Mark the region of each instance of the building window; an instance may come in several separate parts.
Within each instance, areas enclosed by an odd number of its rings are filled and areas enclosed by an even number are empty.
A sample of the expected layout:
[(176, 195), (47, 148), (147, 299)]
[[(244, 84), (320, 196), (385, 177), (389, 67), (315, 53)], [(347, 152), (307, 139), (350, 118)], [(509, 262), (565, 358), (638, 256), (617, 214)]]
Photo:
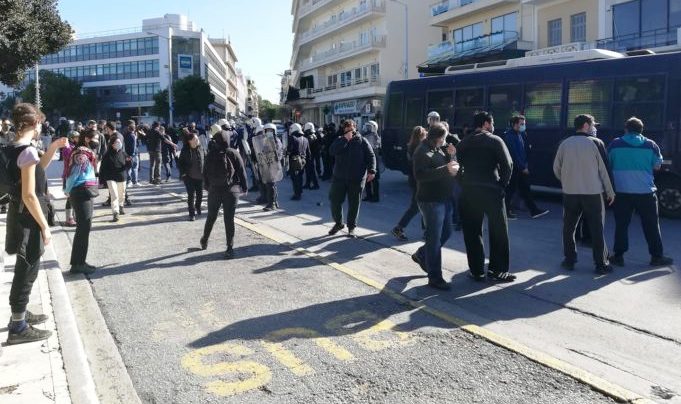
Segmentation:
[(549, 47), (553, 46), (557, 46), (562, 44), (562, 19), (557, 19), (548, 21), (548, 45)]
[(492, 37), (491, 39), (493, 44), (503, 43), (508, 40), (518, 39), (517, 20), (518, 12), (514, 12), (505, 15), (493, 18), (491, 24)]
[(586, 13), (582, 13), (576, 14), (571, 16), (571, 42), (586, 42)]

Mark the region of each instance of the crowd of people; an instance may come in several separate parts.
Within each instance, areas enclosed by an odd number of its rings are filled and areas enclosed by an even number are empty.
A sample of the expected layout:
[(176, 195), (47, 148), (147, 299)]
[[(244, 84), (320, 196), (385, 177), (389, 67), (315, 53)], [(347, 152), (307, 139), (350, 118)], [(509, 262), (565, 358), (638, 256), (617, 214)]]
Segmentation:
[[(225, 259), (234, 259), (235, 215), (238, 199), (250, 191), (259, 193), (256, 203), (264, 205), (264, 212), (280, 209), (277, 185), (288, 175), (293, 187), (292, 201), (302, 200), (304, 189), (319, 190), (319, 181), (330, 181), (329, 200), (333, 225), (328, 234), (334, 236), (347, 227), (347, 236), (355, 238), (361, 202), (379, 202), (379, 189), (381, 140), (378, 123), (370, 120), (360, 131), (352, 119), (318, 128), (312, 123), (288, 125), (287, 133), (277, 133), (277, 126), (254, 118), (242, 124), (224, 118), (202, 131), (193, 123), (175, 129), (156, 122), (147, 127), (130, 120), (124, 124), (94, 120), (82, 125), (62, 119), (56, 130), (50, 127), (41, 111), (31, 104), (16, 104), (10, 121), (3, 121), (0, 136), (4, 205), (8, 211), (6, 252), (18, 255), (10, 297), (11, 315), (8, 343), (12, 344), (46, 339), (51, 333), (31, 327), (46, 320), (46, 316), (29, 313), (26, 308), (44, 246), (50, 243), (50, 204), (45, 170), (58, 152), (63, 163), (63, 188), (67, 198), (64, 225), (75, 227), (70, 265), (73, 273), (92, 274), (97, 268), (86, 262), (95, 200), (101, 190), (109, 190), (105, 206), (110, 207), (113, 223), (132, 205), (127, 188), (140, 186), (140, 142), (145, 143), (149, 156), (149, 184), (159, 184), (172, 178), (172, 165), (177, 164), (180, 179), (186, 186), (188, 221), (202, 215), (203, 191), (207, 191), (207, 215), (199, 245), (204, 251), (222, 208), (226, 237)], [(428, 276), (428, 286), (442, 290), (451, 289), (442, 274), (442, 248), (456, 229), (463, 232), (470, 277), (475, 281), (513, 282), (517, 277), (510, 273), (508, 219), (516, 217), (509, 203), (517, 192), (534, 219), (549, 213), (535, 204), (530, 191), (528, 155), (531, 148), (526, 132), (526, 119), (521, 115), (513, 116), (503, 137), (496, 136), (494, 117), (485, 111), (474, 114), (472, 130), (456, 135), (435, 111), (427, 115), (427, 126), (414, 128), (406, 149), (409, 166), (410, 205), (391, 233), (400, 241), (408, 240), (404, 229), (420, 212), (424, 243), (411, 257)], [(560, 143), (553, 169), (563, 188), (563, 267), (572, 271), (577, 261), (575, 231), (582, 219), (591, 236), (596, 273), (606, 274), (612, 271), (611, 264), (624, 266), (624, 255), (628, 249), (628, 227), (634, 210), (640, 214), (653, 265), (669, 265), (673, 261), (663, 254), (653, 173), (663, 163), (657, 144), (643, 136), (644, 126), (638, 118), (630, 118), (625, 125), (626, 133), (607, 148), (596, 136), (598, 124), (591, 115), (579, 115), (574, 119), (575, 133)], [(609, 256), (603, 234), (605, 215), (605, 202), (614, 206), (616, 226), (614, 254)], [(486, 217), (489, 231), (489, 263), (486, 269), (482, 227)], [(343, 217), (343, 204), (347, 201), (347, 216)]]

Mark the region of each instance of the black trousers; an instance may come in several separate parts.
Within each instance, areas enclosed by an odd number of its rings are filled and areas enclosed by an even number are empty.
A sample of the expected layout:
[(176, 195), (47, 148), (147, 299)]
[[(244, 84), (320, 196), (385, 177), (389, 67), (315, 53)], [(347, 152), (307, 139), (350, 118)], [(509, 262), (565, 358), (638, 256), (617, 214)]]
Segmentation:
[(185, 177), (184, 181), (188, 197), (187, 203), (188, 207), (188, 211), (190, 216), (195, 216), (196, 213), (201, 211), (201, 207), (203, 199), (203, 180)]
[(508, 272), (510, 259), (509, 260), (510, 251), (505, 203), (503, 191), (499, 189), (482, 187), (463, 187), (459, 202), (460, 204), (461, 221), (466, 249), (469, 268), (475, 275), (484, 274), (484, 268), (485, 254), (483, 242), (483, 227), (484, 217), (487, 216), (489, 236), (490, 256), (488, 269), (493, 272)]
[(302, 196), (303, 190), (303, 180), (304, 170), (299, 171), (295, 171), (291, 170), (290, 173), (290, 177), (291, 177), (294, 194), (294, 196), (298, 197)]
[(634, 210), (639, 214), (644, 235), (648, 245), (649, 254), (653, 257), (659, 257), (663, 256), (663, 248), (659, 223), (658, 204), (658, 200), (655, 193), (645, 194), (635, 194), (617, 193), (614, 206), (614, 214), (616, 223), (614, 253), (617, 255), (623, 255), (629, 249), (628, 234), (628, 230)]
[(524, 174), (521, 170), (514, 168), (513, 170), (511, 179), (506, 191), (506, 199), (510, 205), (513, 201), (513, 198), (516, 192), (520, 195), (530, 213), (536, 213), (539, 209), (532, 198), (530, 186), (529, 175)]
[(334, 179), (331, 185), (329, 195), (332, 216), (335, 224), (343, 224), (343, 215), (342, 206), (347, 196), (348, 203), (347, 222), (348, 228), (356, 228), (359, 213), (361, 198), (364, 186), (363, 181), (343, 181)]
[(156, 181), (160, 181), (161, 175), (161, 169), (162, 159), (161, 152), (149, 152), (149, 156), (150, 160), (149, 162), (150, 166), (150, 182)]
[(322, 156), (321, 152), (313, 153), (312, 157), (314, 164), (317, 176), (320, 177), (322, 176)]
[(226, 243), (228, 247), (232, 247), (235, 233), (235, 225), (234, 220), (236, 207), (238, 202), (238, 196), (227, 189), (210, 189), (208, 193), (208, 212), (204, 230), (203, 239), (208, 240), (218, 216), (220, 208), (223, 207), (223, 214), (226, 237)]
[(305, 166), (305, 171), (306, 175), (305, 186), (306, 188), (311, 187), (315, 187), (313, 188), (319, 187), (315, 166), (315, 162), (313, 157)]
[(70, 263), (72, 265), (81, 265), (86, 263), (89, 246), (89, 237), (92, 225), (93, 209), (93, 203), (92, 199), (76, 198), (70, 197), (71, 204), (74, 210), (76, 222), (77, 222), (75, 233), (73, 240), (73, 245)]
[[(21, 239), (17, 240), (18, 244), (17, 258), (14, 270), (14, 274), (10, 292), (9, 301), (12, 313), (22, 313), (26, 311), (33, 285), (37, 277), (40, 265), (40, 258), (43, 252), (43, 243), (40, 228), (33, 220), (26, 218), (21, 218), (21, 224), (16, 230), (15, 236)], [(18, 210), (14, 204), (10, 204), (9, 214), (18, 215)]]
[(583, 216), (590, 232), (593, 252), (593, 258), (595, 265), (599, 266), (607, 264), (608, 251), (605, 243), (603, 231), (605, 216), (605, 208), (602, 195), (598, 194), (592, 195), (569, 195), (565, 194), (563, 197), (563, 238), (564, 256), (567, 261), (577, 262), (577, 253), (575, 239), (575, 232), (581, 217)]
[(272, 182), (273, 183), (264, 183), (264, 194), (266, 201), (268, 207), (275, 207), (278, 203), (278, 191), (276, 183)]

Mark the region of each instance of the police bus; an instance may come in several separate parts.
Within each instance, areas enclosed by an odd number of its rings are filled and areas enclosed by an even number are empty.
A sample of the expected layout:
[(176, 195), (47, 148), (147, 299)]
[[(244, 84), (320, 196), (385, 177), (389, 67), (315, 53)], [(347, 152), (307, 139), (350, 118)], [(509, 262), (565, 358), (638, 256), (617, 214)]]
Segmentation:
[(450, 124), (451, 132), (461, 134), (464, 126), (470, 125), (475, 111), (486, 110), (494, 115), (498, 135), (502, 134), (513, 114), (523, 114), (527, 119), (527, 132), (532, 148), (529, 154), (531, 182), (535, 189), (557, 189), (561, 186), (553, 174), (552, 163), (560, 141), (573, 132), (572, 123), (575, 116), (584, 113), (592, 114), (600, 124), (598, 136), (608, 144), (612, 139), (622, 134), (625, 120), (632, 116), (642, 118), (645, 126), (644, 134), (660, 145), (664, 158), (663, 168), (656, 174), (661, 213), (669, 217), (681, 218), (681, 52), (655, 54), (647, 50), (627, 55), (609, 51), (592, 49), (561, 54), (538, 54), (515, 59), (451, 67), (441, 76), (391, 82), (387, 89), (382, 133), (383, 155), (386, 167), (407, 172), (406, 146), (413, 126), (424, 125), (428, 111), (436, 111)]

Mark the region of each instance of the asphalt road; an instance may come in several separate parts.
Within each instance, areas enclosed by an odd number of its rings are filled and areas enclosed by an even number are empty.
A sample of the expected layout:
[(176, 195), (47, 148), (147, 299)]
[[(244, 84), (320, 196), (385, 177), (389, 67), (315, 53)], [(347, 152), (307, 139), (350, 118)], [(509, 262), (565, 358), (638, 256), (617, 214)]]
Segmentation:
[[(416, 310), (320, 262), (238, 226), (236, 244), (237, 260), (223, 261), (224, 229), (218, 220), (207, 251), (197, 250), (204, 220), (187, 222), (184, 203), (156, 186), (131, 190), (135, 204), (119, 223), (112, 223), (109, 209), (97, 208), (88, 261), (101, 269), (90, 278), (92, 289), (141, 400), (148, 403), (196, 403), (219, 402), (250, 403), (350, 402), (469, 403), (475, 402), (576, 403), (613, 402), (569, 377), (464, 332), (420, 310)], [(423, 281), (419, 273), (409, 269), (386, 285), (390, 290), (401, 289), (410, 281)], [(362, 240), (339, 240), (359, 247)]]

